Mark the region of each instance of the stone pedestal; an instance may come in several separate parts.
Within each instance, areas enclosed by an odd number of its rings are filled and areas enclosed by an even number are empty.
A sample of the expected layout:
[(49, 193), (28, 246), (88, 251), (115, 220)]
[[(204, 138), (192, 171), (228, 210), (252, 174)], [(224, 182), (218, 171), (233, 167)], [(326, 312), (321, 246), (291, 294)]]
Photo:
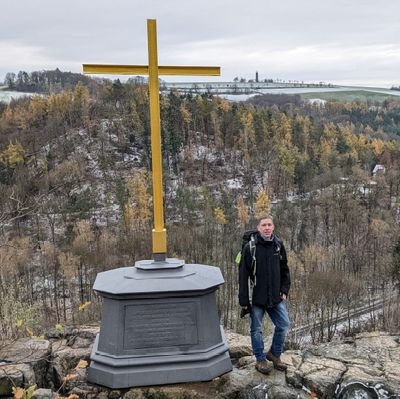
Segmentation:
[(103, 297), (102, 321), (100, 333), (97, 337), (92, 352), (88, 377), (89, 381), (112, 388), (126, 388), (130, 387), (210, 380), (231, 370), (232, 366), (228, 353), (228, 349), (218, 317), (215, 294), (217, 289), (224, 281), (219, 268), (204, 265), (194, 264), (185, 265), (183, 261), (168, 259), (164, 262), (142, 261), (131, 267), (112, 270), (98, 274), (93, 288)]

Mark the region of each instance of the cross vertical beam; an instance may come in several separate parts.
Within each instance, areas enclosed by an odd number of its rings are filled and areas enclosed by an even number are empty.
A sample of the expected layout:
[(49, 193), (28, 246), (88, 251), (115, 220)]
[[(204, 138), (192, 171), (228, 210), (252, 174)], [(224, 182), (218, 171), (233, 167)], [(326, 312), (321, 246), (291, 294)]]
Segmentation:
[(152, 156), (153, 190), (154, 226), (152, 233), (153, 253), (156, 260), (165, 260), (167, 249), (167, 241), (166, 230), (164, 227), (163, 204), (162, 183), (162, 168), (161, 145), (160, 111), (159, 100), (159, 81), (158, 68), (157, 41), (156, 20), (147, 20), (148, 37), (149, 79), (150, 107), (151, 140)]

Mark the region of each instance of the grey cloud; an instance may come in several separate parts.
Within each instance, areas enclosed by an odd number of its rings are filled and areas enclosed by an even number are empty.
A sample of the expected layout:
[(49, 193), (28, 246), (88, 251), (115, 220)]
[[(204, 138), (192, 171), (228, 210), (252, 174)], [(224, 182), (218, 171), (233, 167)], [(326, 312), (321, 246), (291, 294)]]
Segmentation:
[[(400, 2), (389, 0), (355, 0), (351, 2), (343, 0), (249, 0), (245, 2), (221, 0), (180, 0), (147, 0), (115, 0), (111, 2), (98, 0), (70, 0), (66, 2), (50, 0), (21, 0), (9, 2), (3, 7), (5, 17), (0, 27), (0, 49), (2, 42), (37, 48), (43, 59), (43, 69), (60, 61), (59, 68), (63, 70), (65, 65), (76, 66), (76, 72), (80, 72), (80, 64), (84, 62), (125, 63), (147, 63), (146, 18), (157, 18), (160, 63), (211, 64), (219, 63), (227, 74), (224, 79), (231, 79), (237, 75), (252, 77), (256, 68), (263, 69), (279, 78), (279, 72), (292, 75), (292, 79), (302, 79), (297, 74), (301, 72), (306, 76), (325, 76), (324, 80), (334, 81), (342, 76), (344, 67), (348, 76), (353, 76), (359, 62), (348, 52), (348, 61), (329, 68), (325, 65), (296, 66), (296, 58), (289, 67), (285, 62), (284, 54), (288, 50), (311, 47), (323, 50), (334, 48), (338, 54), (352, 48), (375, 48), (380, 45), (397, 44), (400, 38), (400, 26), (397, 21), (400, 9)], [(369, 59), (371, 74), (365, 73), (365, 79), (376, 79), (376, 74), (382, 73), (384, 79), (395, 80), (399, 69), (398, 56), (387, 60)], [(0, 58), (0, 80), (6, 71), (16, 71), (18, 64), (29, 65), (29, 60), (14, 60), (16, 67), (2, 54)], [(268, 62), (268, 51), (275, 58), (272, 64)]]

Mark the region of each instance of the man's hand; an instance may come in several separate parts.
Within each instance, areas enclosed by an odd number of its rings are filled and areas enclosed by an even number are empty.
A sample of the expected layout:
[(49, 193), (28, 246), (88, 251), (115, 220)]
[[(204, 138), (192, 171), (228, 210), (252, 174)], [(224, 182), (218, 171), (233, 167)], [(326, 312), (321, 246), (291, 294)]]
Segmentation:
[(246, 305), (248, 306), (245, 306), (241, 308), (240, 317), (242, 318), (247, 314), (251, 312), (251, 305)]

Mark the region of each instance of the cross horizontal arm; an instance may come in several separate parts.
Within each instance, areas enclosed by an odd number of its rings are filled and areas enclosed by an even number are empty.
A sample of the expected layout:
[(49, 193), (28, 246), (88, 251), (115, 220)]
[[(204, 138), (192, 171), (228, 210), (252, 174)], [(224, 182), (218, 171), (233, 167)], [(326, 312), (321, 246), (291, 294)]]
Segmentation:
[(148, 75), (149, 71), (148, 66), (136, 65), (117, 65), (95, 64), (83, 64), (83, 72), (87, 74), (121, 74), (136, 75), (134, 74), (143, 75)]
[(212, 66), (159, 66), (158, 69), (160, 75), (176, 75), (209, 76), (220, 76), (220, 67)]
[[(94, 64), (83, 64), (83, 72), (89, 74), (102, 74), (135, 75), (133, 74), (142, 75), (149, 75), (149, 70), (148, 66), (142, 65), (116, 65)], [(220, 76), (220, 67), (210, 66), (211, 67), (203, 66), (158, 66), (158, 75), (177, 75), (212, 76)]]

